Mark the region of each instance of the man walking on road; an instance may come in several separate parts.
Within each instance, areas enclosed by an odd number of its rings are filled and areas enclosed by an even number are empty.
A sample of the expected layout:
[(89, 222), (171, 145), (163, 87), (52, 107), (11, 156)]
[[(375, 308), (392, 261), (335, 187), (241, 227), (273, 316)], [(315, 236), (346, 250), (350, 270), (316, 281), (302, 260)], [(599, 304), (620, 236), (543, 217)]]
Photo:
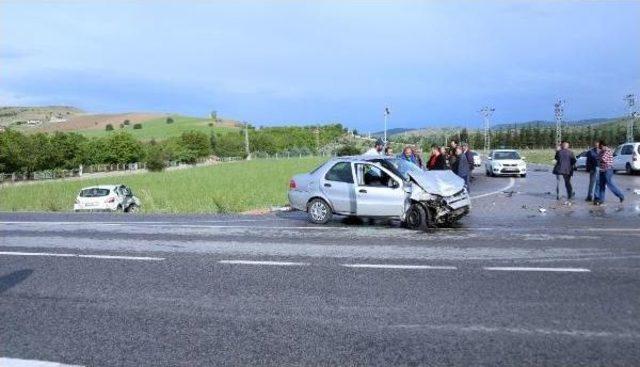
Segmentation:
[(562, 176), (564, 180), (568, 200), (572, 200), (575, 195), (571, 182), (571, 177), (572, 177), (576, 160), (574, 153), (569, 149), (569, 142), (563, 141), (561, 144), (561, 149), (557, 151), (555, 156), (556, 164), (553, 170), (553, 174)]
[(598, 201), (599, 195), (599, 179), (600, 167), (598, 142), (595, 141), (592, 149), (589, 150), (586, 155), (586, 169), (589, 174), (589, 184), (587, 196), (585, 201)]
[(599, 159), (600, 163), (599, 184), (599, 193), (597, 201), (593, 201), (595, 205), (601, 205), (605, 199), (605, 193), (607, 186), (608, 186), (612, 193), (618, 197), (621, 203), (624, 201), (624, 196), (622, 193), (613, 182), (613, 155), (612, 151), (603, 140), (600, 140), (599, 145)]

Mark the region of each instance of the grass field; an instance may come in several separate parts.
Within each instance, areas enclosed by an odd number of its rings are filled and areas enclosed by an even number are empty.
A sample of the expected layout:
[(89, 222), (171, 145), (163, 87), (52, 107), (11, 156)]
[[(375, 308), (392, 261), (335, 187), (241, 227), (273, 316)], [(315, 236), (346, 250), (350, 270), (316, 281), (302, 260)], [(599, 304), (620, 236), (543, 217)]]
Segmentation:
[[(531, 163), (552, 165), (554, 162), (555, 150), (551, 149), (530, 149), (526, 150), (520, 150), (520, 154), (526, 158), (526, 162)], [(580, 152), (574, 152), (577, 154)]]
[(326, 158), (316, 157), (312, 158), (273, 160), (258, 160), (219, 164), (220, 165), (155, 173), (148, 173), (119, 177), (70, 181), (43, 182), (35, 184), (0, 188), (0, 211), (70, 211), (80, 188), (98, 184), (116, 184), (121, 183), (129, 185), (142, 202), (142, 211), (148, 213), (234, 213), (286, 204), (289, 179), (295, 174), (309, 171), (319, 165)]
[[(162, 140), (172, 136), (177, 136), (187, 131), (201, 131), (208, 134), (212, 131), (223, 132), (238, 130), (238, 127), (222, 126), (208, 126), (213, 121), (210, 119), (205, 119), (182, 116), (173, 116), (174, 123), (170, 124), (166, 124), (166, 117), (158, 118), (146, 121), (142, 123), (142, 129), (133, 129), (133, 125), (126, 126), (124, 129), (130, 133), (136, 138), (140, 140), (149, 140), (153, 139)], [(77, 130), (77, 132), (89, 137), (99, 137), (106, 136), (120, 130), (119, 125), (114, 125), (114, 131), (107, 131), (103, 129), (98, 130), (94, 129), (85, 129)]]

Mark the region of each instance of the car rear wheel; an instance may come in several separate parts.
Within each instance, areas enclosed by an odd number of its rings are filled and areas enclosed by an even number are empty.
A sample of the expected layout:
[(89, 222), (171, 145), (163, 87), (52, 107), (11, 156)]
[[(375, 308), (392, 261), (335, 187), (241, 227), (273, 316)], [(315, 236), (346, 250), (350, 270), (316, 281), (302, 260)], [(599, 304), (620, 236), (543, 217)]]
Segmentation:
[(430, 218), (428, 210), (422, 205), (418, 203), (413, 203), (407, 212), (405, 220), (406, 227), (410, 229), (427, 231), (432, 227)]
[(330, 206), (322, 199), (317, 198), (310, 201), (307, 208), (308, 216), (310, 222), (317, 224), (325, 224), (331, 220), (332, 216), (332, 212)]
[(135, 213), (139, 211), (139, 206), (135, 204), (131, 204), (126, 210), (127, 213)]
[(631, 167), (630, 163), (627, 163), (625, 168), (626, 172), (628, 175), (632, 175), (633, 173), (632, 167)]

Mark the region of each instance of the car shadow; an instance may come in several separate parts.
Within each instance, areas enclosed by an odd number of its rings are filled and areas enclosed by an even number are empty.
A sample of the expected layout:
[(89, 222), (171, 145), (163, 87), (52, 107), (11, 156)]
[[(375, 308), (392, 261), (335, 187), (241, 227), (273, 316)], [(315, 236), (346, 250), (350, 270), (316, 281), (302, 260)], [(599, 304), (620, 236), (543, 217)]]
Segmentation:
[(1, 294), (14, 287), (25, 280), (33, 273), (33, 269), (25, 269), (21, 270), (15, 271), (0, 277), (0, 294)]

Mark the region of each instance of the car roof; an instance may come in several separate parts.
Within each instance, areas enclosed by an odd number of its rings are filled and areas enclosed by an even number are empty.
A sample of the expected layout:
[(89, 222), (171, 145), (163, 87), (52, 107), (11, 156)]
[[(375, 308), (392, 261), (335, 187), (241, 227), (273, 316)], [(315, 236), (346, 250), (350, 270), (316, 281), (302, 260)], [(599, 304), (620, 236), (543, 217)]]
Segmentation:
[(124, 186), (122, 185), (99, 185), (95, 186), (91, 186), (82, 188), (81, 190), (96, 189), (107, 189), (111, 190), (121, 186)]

